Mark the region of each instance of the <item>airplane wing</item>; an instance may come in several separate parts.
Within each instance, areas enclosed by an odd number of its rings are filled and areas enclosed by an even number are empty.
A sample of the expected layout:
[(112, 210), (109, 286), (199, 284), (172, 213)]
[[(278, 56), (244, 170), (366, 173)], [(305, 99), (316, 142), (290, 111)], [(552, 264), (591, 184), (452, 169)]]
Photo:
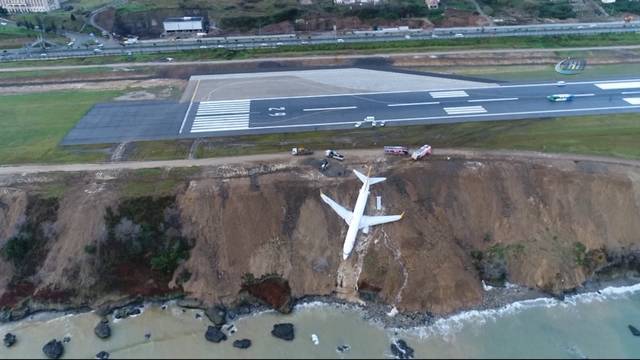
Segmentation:
[(366, 228), (372, 226), (383, 224), (400, 220), (403, 217), (404, 213), (400, 215), (382, 216), (362, 216), (359, 226), (360, 229)]
[(331, 207), (338, 215), (344, 219), (347, 224), (350, 224), (353, 214), (352, 212), (346, 209), (337, 203), (327, 196), (322, 193), (321, 192), (321, 197), (324, 202), (331, 206)]

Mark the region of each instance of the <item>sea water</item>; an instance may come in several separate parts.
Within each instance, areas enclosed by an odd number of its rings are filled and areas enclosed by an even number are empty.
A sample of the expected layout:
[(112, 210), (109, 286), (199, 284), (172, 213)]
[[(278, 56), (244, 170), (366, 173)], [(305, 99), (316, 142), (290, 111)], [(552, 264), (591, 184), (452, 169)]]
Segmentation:
[[(171, 303), (164, 305), (146, 305), (142, 314), (123, 320), (111, 320), (112, 336), (109, 340), (97, 339), (92, 330), (100, 319), (95, 313), (69, 315), (41, 314), (18, 322), (0, 325), (0, 336), (12, 331), (18, 338), (18, 342), (10, 349), (0, 346), (0, 358), (44, 357), (41, 348), (50, 339), (67, 337), (71, 340), (65, 344), (65, 358), (92, 358), (100, 351), (108, 351), (112, 358), (228, 358), (391, 358), (390, 343), (396, 339), (404, 339), (415, 351), (415, 356), (421, 358), (463, 357), (486, 358), (519, 358), (542, 357), (565, 358), (588, 358), (608, 357), (631, 358), (640, 356), (640, 337), (633, 337), (627, 326), (632, 324), (640, 329), (640, 285), (626, 287), (606, 288), (599, 292), (576, 295), (562, 301), (544, 298), (518, 302), (498, 309), (482, 311), (469, 311), (436, 321), (434, 325), (403, 329), (387, 329), (364, 320), (362, 311), (347, 306), (313, 303), (297, 306), (291, 315), (283, 315), (269, 311), (238, 319), (233, 323), (234, 331), (225, 330), (229, 337), (227, 341), (216, 344), (205, 341), (204, 334), (209, 323), (202, 311), (182, 309)], [(275, 338), (269, 333), (275, 323), (292, 322), (295, 327), (295, 339), (289, 342)], [(245, 350), (232, 347), (233, 340), (245, 338), (252, 340), (252, 346)], [(347, 344), (348, 350), (340, 352), (337, 347)]]

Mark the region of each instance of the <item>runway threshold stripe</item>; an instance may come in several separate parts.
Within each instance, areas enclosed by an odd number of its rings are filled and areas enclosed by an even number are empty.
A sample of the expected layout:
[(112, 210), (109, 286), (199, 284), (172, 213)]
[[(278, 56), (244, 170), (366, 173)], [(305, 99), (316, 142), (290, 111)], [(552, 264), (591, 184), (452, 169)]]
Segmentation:
[(391, 107), (399, 107), (412, 106), (429, 105), (433, 105), (440, 104), (440, 102), (420, 102), (416, 103), (405, 103), (393, 104), (389, 104), (386, 106)]
[(632, 105), (640, 105), (640, 98), (623, 98), (623, 100)]
[(479, 113), (483, 113), (487, 112), (485, 108), (481, 106), (471, 106), (467, 107), (445, 107), (444, 110), (448, 114), (468, 114)]
[(467, 101), (471, 103), (482, 102), (493, 102), (506, 101), (510, 101), (519, 100), (519, 98), (515, 97), (511, 98), (503, 98), (485, 99), (479, 99), (469, 100)]
[(430, 92), (431, 97), (436, 98), (442, 98), (461, 97), (467, 97), (469, 96), (467, 92), (463, 91), (443, 91), (439, 92)]
[(640, 82), (638, 81), (635, 81), (631, 82), (620, 82), (598, 83), (594, 85), (603, 90), (616, 90), (623, 89), (640, 88)]
[(319, 108), (312, 108), (304, 109), (302, 110), (306, 112), (313, 111), (321, 111), (338, 110), (342, 110), (357, 109), (357, 106), (346, 106), (344, 107), (339, 107)]

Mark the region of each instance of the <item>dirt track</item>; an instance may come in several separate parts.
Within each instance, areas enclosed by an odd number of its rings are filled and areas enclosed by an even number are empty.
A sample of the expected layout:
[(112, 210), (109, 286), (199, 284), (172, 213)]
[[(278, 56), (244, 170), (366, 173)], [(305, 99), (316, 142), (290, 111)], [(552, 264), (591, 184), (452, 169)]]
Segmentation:
[[(83, 164), (39, 165), (0, 166), (0, 175), (15, 175), (54, 172), (77, 172), (127, 169), (140, 169), (170, 167), (215, 166), (256, 162), (280, 162), (284, 161), (293, 162), (304, 158), (294, 157), (286, 153), (276, 153), (231, 157), (222, 157), (202, 159), (183, 160), (147, 161), (115, 162), (111, 163)], [(526, 151), (514, 151), (498, 150), (494, 151), (463, 149), (434, 149), (434, 156), (477, 157), (492, 159), (515, 160), (538, 159), (576, 161), (592, 161), (610, 164), (615, 164), (640, 167), (640, 161), (596, 156), (569, 154), (554, 154)], [(383, 155), (380, 149), (372, 150), (349, 150), (343, 151), (349, 162), (349, 158), (354, 157), (367, 161)]]

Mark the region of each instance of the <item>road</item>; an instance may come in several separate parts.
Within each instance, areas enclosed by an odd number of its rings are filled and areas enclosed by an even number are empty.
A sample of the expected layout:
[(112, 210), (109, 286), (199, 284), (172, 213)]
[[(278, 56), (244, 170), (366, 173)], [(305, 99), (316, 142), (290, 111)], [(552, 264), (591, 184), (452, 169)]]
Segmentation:
[[(629, 112), (640, 112), (640, 78), (616, 81), (587, 81), (566, 83), (563, 87), (553, 83), (516, 84), (464, 89), (374, 93), (239, 100), (215, 101), (206, 101), (192, 104), (190, 112), (181, 126), (180, 136), (214, 136), (353, 128), (360, 123), (363, 128), (373, 126), (371, 122), (361, 123), (367, 117), (372, 117), (379, 123), (384, 122), (386, 126), (504, 120)], [(573, 100), (564, 102), (551, 102), (546, 97), (552, 94), (573, 94)]]
[(0, 67), (0, 72), (40, 71), (53, 70), (68, 70), (107, 67), (118, 68), (172, 66), (205, 65), (236, 64), (251, 64), (275, 61), (300, 61), (307, 60), (311, 58), (319, 61), (323, 60), (362, 59), (407, 57), (405, 56), (418, 57), (447, 56), (451, 55), (472, 54), (529, 53), (535, 52), (538, 53), (554, 53), (560, 51), (569, 52), (635, 50), (640, 49), (640, 45), (618, 45), (616, 46), (563, 47), (561, 48), (532, 48), (510, 49), (472, 49), (437, 51), (407, 52), (402, 52), (371, 54), (358, 54), (354, 55), (348, 54), (325, 55), (301, 56), (296, 57), (292, 56), (282, 57), (261, 57), (252, 59), (230, 60), (213, 60), (179, 61), (131, 62), (103, 64), (79, 65), (50, 65), (15, 67)]
[[(58, 172), (75, 172), (128, 170), (158, 168), (174, 168), (200, 166), (216, 166), (262, 162), (290, 162), (295, 165), (298, 161), (307, 157), (294, 157), (287, 153), (276, 153), (242, 156), (213, 158), (190, 160), (139, 161), (85, 164), (32, 165), (0, 166), (0, 176), (9, 176), (16, 175), (21, 176), (41, 173)], [(544, 153), (527, 151), (490, 150), (456, 149), (438, 148), (434, 150), (433, 156), (471, 158), (521, 160), (549, 160), (574, 161), (591, 161), (616, 165), (640, 167), (640, 161), (588, 155)], [(365, 150), (345, 150), (340, 152), (346, 156), (345, 164), (356, 164), (366, 162), (384, 156), (381, 149), (369, 149)]]
[(158, 53), (185, 50), (212, 48), (238, 49), (257, 48), (275, 48), (280, 46), (291, 45), (301, 46), (319, 44), (395, 41), (402, 40), (499, 37), (512, 36), (531, 36), (580, 34), (584, 35), (604, 33), (631, 32), (640, 32), (640, 21), (628, 22), (619, 22), (526, 25), (447, 28), (437, 28), (430, 30), (386, 31), (355, 31), (351, 34), (337, 36), (324, 34), (303, 36), (294, 34), (288, 34), (264, 36), (247, 36), (192, 39), (182, 39), (175, 41), (164, 39), (150, 40), (124, 46), (105, 46), (101, 49), (70, 48), (66, 47), (51, 49), (41, 53), (35, 53), (22, 49), (14, 49), (0, 55), (0, 61), (11, 61), (38, 58), (42, 59), (132, 54), (139, 53)]

